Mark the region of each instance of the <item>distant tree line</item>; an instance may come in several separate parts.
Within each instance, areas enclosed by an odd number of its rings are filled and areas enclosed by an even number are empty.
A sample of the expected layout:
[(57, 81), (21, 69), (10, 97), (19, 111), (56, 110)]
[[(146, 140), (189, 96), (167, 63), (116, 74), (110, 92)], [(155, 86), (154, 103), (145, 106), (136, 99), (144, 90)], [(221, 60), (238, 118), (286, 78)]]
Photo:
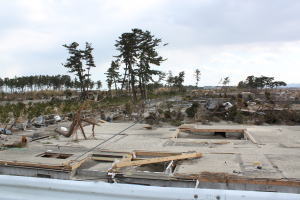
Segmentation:
[[(26, 76), (10, 78), (0, 78), (0, 90), (10, 92), (12, 93), (15, 92), (40, 91), (41, 90), (55, 90), (76, 89), (80, 89), (81, 85), (77, 78), (76, 77), (73, 81), (69, 75), (56, 75), (52, 76), (46, 75), (37, 75), (35, 76)], [(101, 87), (101, 82), (97, 81), (99, 82), (94, 83), (92, 80), (89, 84), (89, 88), (93, 88), (96, 84), (97, 88)]]
[(244, 88), (255, 89), (272, 88), (276, 88), (281, 86), (285, 86), (288, 85), (284, 82), (282, 81), (274, 81), (274, 77), (270, 77), (264, 76), (256, 77), (252, 75), (253, 76), (248, 76), (245, 81), (240, 81), (238, 84), (238, 88)]

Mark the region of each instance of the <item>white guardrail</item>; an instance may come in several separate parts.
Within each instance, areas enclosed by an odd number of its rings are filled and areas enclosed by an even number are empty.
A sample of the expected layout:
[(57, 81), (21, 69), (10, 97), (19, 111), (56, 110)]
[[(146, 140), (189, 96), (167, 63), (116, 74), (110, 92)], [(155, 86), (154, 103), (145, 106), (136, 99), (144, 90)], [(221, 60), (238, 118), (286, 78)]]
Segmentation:
[(11, 200), (51, 200), (55, 199), (72, 200), (121, 200), (135, 200), (139, 199), (152, 200), (172, 200), (170, 199), (183, 200), (259, 200), (300, 200), (300, 194), (265, 192), (230, 190), (204, 189), (166, 187), (146, 186), (137, 185), (99, 182), (64, 180), (40, 178), (14, 176), (0, 175), (0, 199)]

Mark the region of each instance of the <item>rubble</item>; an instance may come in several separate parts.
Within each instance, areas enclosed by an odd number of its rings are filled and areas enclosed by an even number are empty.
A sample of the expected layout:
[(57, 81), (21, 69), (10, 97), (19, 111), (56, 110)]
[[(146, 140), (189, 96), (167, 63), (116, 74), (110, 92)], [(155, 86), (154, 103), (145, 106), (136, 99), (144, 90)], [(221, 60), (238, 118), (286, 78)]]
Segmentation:
[(28, 141), (27, 142), (27, 138), (24, 136), (22, 136), (20, 140), (21, 141), (16, 141), (12, 143), (8, 144), (2, 144), (2, 147), (11, 148), (21, 148), (26, 146)]
[[(97, 109), (93, 111), (85, 110), (83, 106), (74, 114), (70, 114), (69, 120), (56, 114), (42, 116), (34, 120), (35, 127), (23, 129), (15, 126), (11, 135), (1, 134), (0, 169), (2, 173), (53, 178), (84, 180), (91, 179), (101, 181), (180, 187), (195, 187), (196, 182), (203, 188), (238, 189), (242, 187), (247, 190), (293, 192), (300, 193), (299, 157), (297, 153), (299, 146), (299, 126), (271, 125), (266, 124), (258, 126), (253, 125), (256, 120), (276, 119), (281, 118), (286, 120), (297, 119), (297, 111), (285, 106), (287, 104), (273, 103), (265, 100), (265, 94), (245, 93), (228, 93), (226, 99), (216, 92), (211, 93), (207, 92), (206, 96), (198, 96), (204, 94), (194, 91), (192, 95), (188, 95), (184, 97), (160, 100), (150, 100), (140, 105), (128, 105)], [(26, 138), (26, 142), (19, 141), (22, 136)], [(83, 134), (76, 134), (79, 130)]]
[(11, 135), (12, 134), (11, 130), (9, 130), (5, 128), (0, 128), (0, 134)]

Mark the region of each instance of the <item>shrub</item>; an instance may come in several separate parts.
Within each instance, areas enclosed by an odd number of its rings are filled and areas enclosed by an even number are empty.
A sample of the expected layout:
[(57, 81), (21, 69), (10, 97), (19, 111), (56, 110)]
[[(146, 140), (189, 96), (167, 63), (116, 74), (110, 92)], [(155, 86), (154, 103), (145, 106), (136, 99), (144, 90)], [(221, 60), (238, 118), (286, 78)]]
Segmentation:
[(183, 124), (181, 121), (177, 120), (172, 120), (171, 119), (170, 124), (174, 126), (179, 126)]
[(199, 104), (197, 103), (193, 103), (191, 107), (187, 108), (185, 112), (186, 112), (187, 116), (192, 118), (193, 117), (194, 117), (196, 113), (199, 106)]
[(267, 123), (272, 124), (281, 123), (282, 119), (281, 118), (280, 113), (276, 112), (266, 112), (264, 116), (266, 124)]
[(238, 113), (237, 111), (233, 121), (237, 123), (238, 123), (242, 124), (244, 121), (244, 117), (240, 111), (238, 111)]
[(133, 111), (133, 106), (131, 102), (129, 100), (125, 105), (125, 114), (129, 114), (128, 115), (132, 113)]
[(170, 110), (166, 110), (164, 113), (164, 118), (167, 119), (171, 119), (171, 114)]
[(209, 120), (215, 122), (220, 122), (220, 118), (216, 116), (211, 116)]

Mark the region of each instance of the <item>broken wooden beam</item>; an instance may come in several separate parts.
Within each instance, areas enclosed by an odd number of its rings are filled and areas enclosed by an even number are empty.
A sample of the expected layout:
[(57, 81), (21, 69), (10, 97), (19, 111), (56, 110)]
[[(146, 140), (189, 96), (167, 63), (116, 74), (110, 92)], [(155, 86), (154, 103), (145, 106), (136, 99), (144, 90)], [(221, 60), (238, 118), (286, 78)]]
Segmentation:
[(51, 165), (40, 163), (25, 162), (13, 161), (8, 161), (0, 160), (0, 165), (9, 166), (17, 166), (26, 167), (43, 168), (49, 169), (62, 170), (66, 170), (70, 171), (71, 170), (71, 166), (63, 164), (64, 163), (57, 165)]
[(252, 143), (257, 144), (258, 144), (258, 143), (251, 134), (247, 131), (244, 132), (246, 138), (250, 140)]
[(171, 156), (180, 155), (183, 153), (179, 153), (163, 152), (159, 152), (143, 151), (139, 151), (137, 150), (133, 152), (136, 156), (147, 156), (151, 157), (149, 156), (154, 157), (164, 157)]
[(93, 160), (98, 161), (100, 161), (113, 162), (119, 158), (113, 157), (103, 157), (95, 156), (97, 157), (94, 156), (90, 158)]
[(133, 166), (138, 166), (148, 164), (158, 163), (170, 161), (175, 160), (182, 160), (192, 158), (198, 158), (202, 157), (202, 153), (190, 153), (188, 154), (184, 154), (172, 156), (164, 157), (153, 158), (141, 160), (135, 161), (127, 161), (123, 162), (115, 163), (112, 168), (119, 168)]
[(92, 119), (82, 118), (81, 119), (81, 120), (88, 123), (93, 125), (100, 126), (99, 124)]
[(70, 166), (71, 170), (73, 171), (80, 167), (82, 164), (91, 159), (89, 156), (86, 157), (78, 161), (75, 160), (74, 162), (73, 160), (65, 164), (65, 165)]

